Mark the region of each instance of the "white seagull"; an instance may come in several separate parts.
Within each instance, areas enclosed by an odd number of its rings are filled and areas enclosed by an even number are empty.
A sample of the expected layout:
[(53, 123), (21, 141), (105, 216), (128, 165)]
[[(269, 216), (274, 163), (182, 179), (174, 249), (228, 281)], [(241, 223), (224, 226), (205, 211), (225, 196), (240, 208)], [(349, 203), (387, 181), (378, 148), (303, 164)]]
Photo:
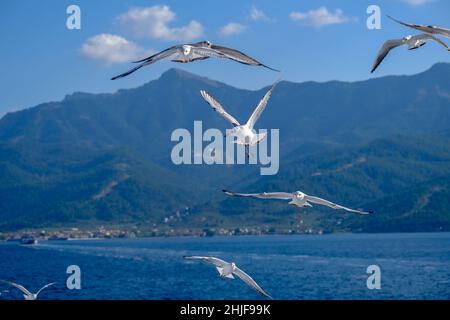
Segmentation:
[(17, 284), (13, 282), (2, 280), (0, 280), (0, 282), (2, 282), (12, 286), (20, 290), (23, 294), (24, 299), (27, 300), (37, 300), (37, 298), (40, 292), (50, 286), (54, 285), (56, 283), (50, 283), (44, 286), (40, 289), (34, 294), (32, 293), (23, 286), (19, 284)]
[(207, 263), (214, 265), (219, 273), (220, 277), (231, 280), (235, 279), (233, 275), (237, 276), (248, 285), (266, 297), (272, 300), (272, 297), (265, 292), (250, 276), (236, 266), (235, 262), (229, 263), (218, 258), (213, 257), (199, 256), (189, 256), (184, 258), (188, 260), (200, 260)]
[(433, 35), (428, 33), (425, 33), (413, 36), (409, 35), (403, 38), (399, 39), (395, 39), (386, 41), (383, 45), (378, 54), (372, 68), (371, 73), (373, 73), (391, 50), (402, 45), (408, 45), (408, 50), (412, 50), (417, 49), (425, 45), (427, 40), (433, 40), (439, 43), (449, 50), (450, 50), (450, 47), (442, 41)]
[(437, 34), (450, 38), (450, 29), (448, 29), (436, 26), (428, 25), (423, 25), (404, 22), (396, 19), (388, 15), (387, 15), (389, 18), (398, 23), (403, 25), (426, 33)]
[(250, 197), (264, 199), (292, 200), (288, 204), (294, 205), (298, 207), (312, 207), (311, 203), (322, 205), (329, 207), (333, 209), (338, 209), (343, 210), (357, 214), (361, 214), (364, 215), (369, 214), (374, 212), (372, 211), (366, 211), (351, 209), (318, 197), (308, 195), (300, 191), (296, 191), (292, 193), (282, 192), (277, 192), (249, 193), (238, 193), (225, 190), (221, 190), (225, 193), (230, 196), (246, 197)]
[(249, 65), (262, 66), (275, 71), (280, 72), (277, 70), (269, 67), (237, 50), (221, 46), (214, 45), (207, 41), (196, 42), (198, 43), (189, 44), (175, 45), (151, 56), (134, 62), (135, 63), (140, 63), (136, 67), (124, 73), (114, 77), (110, 80), (113, 80), (124, 77), (134, 72), (143, 67), (164, 59), (170, 59), (174, 62), (186, 63), (201, 60), (207, 59), (211, 57), (226, 58), (245, 64)]
[(244, 145), (246, 148), (246, 153), (249, 154), (248, 150), (249, 146), (257, 144), (261, 142), (266, 137), (266, 133), (257, 134), (253, 128), (256, 122), (263, 112), (271, 96), (274, 89), (280, 80), (278, 80), (262, 98), (246, 123), (241, 125), (234, 117), (227, 113), (220, 103), (206, 91), (202, 90), (200, 92), (205, 101), (218, 113), (232, 124), (234, 128), (229, 131), (228, 135), (234, 136), (236, 138), (233, 142), (239, 145)]

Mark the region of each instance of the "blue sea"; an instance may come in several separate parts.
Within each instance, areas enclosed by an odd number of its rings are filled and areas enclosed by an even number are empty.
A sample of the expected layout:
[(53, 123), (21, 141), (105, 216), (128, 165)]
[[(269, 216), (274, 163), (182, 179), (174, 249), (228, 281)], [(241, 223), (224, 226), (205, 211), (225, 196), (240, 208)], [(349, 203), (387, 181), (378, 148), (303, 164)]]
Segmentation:
[[(251, 276), (275, 299), (450, 299), (450, 233), (417, 233), (413, 234), (347, 234), (280, 236), (250, 236), (199, 238), (192, 237), (43, 242), (32, 246), (24, 246), (14, 243), (0, 243), (0, 279), (18, 282), (34, 292), (44, 284), (56, 281), (57, 285), (42, 292), (38, 299), (262, 299), (260, 295), (238, 279), (232, 281), (219, 278), (214, 267), (203, 263), (182, 259), (187, 255), (210, 255), (234, 262)], [(68, 265), (78, 265), (81, 269), (81, 290), (69, 290), (66, 286)], [(379, 265), (381, 272), (381, 289), (368, 290), (366, 282), (369, 276), (366, 272), (369, 265)], [(0, 284), (0, 299), (22, 299), (20, 292), (16, 289)]]

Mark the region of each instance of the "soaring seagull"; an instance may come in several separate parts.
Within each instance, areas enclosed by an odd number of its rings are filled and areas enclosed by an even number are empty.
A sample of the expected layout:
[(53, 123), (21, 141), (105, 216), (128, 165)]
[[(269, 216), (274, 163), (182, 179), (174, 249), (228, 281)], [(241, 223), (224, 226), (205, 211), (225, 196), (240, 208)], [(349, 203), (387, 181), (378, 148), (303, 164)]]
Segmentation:
[(450, 38), (450, 29), (448, 29), (436, 26), (428, 25), (423, 25), (404, 22), (396, 19), (388, 15), (387, 15), (389, 18), (398, 23), (411, 28), (422, 31), (423, 32), (433, 34), (438, 34)]
[(164, 59), (170, 58), (174, 62), (186, 63), (201, 60), (207, 59), (211, 57), (224, 58), (230, 59), (244, 64), (258, 66), (262, 66), (275, 71), (280, 72), (277, 70), (269, 67), (237, 50), (221, 46), (211, 44), (209, 41), (202, 41), (197, 43), (189, 44), (175, 45), (151, 56), (134, 62), (135, 63), (139, 63), (136, 67), (124, 73), (114, 77), (110, 80), (113, 80), (124, 77), (134, 72), (143, 67)]
[(25, 300), (37, 300), (37, 298), (40, 292), (48, 287), (49, 287), (55, 284), (55, 281), (54, 283), (50, 283), (44, 286), (40, 289), (34, 294), (32, 293), (23, 286), (19, 284), (13, 282), (2, 280), (0, 280), (0, 282), (5, 283), (18, 289), (22, 292)]
[(266, 137), (266, 133), (257, 134), (253, 128), (256, 122), (263, 112), (271, 96), (274, 89), (280, 80), (276, 81), (260, 101), (250, 117), (245, 124), (240, 124), (233, 116), (226, 112), (220, 103), (206, 91), (202, 90), (200, 92), (205, 101), (218, 113), (224, 118), (230, 122), (234, 128), (227, 134), (237, 138), (233, 142), (239, 145), (245, 145), (247, 156), (249, 146), (257, 144), (261, 142)]
[(450, 47), (442, 41), (433, 35), (428, 33), (424, 33), (417, 35), (413, 36), (409, 35), (403, 38), (399, 39), (395, 39), (386, 41), (383, 45), (378, 54), (372, 68), (371, 73), (373, 73), (388, 54), (391, 50), (402, 45), (408, 45), (408, 50), (412, 50), (417, 49), (425, 45), (427, 40), (433, 40), (444, 46), (448, 50), (450, 50)]
[(184, 258), (188, 260), (200, 260), (207, 263), (214, 265), (219, 273), (220, 277), (231, 280), (235, 279), (233, 275), (237, 276), (248, 285), (266, 297), (272, 300), (272, 297), (265, 292), (250, 276), (236, 266), (234, 262), (230, 263), (215, 257), (197, 256), (189, 256)]
[(298, 207), (312, 207), (311, 203), (322, 205), (329, 207), (333, 209), (338, 209), (347, 211), (352, 213), (365, 215), (368, 214), (373, 213), (373, 211), (366, 211), (351, 209), (318, 197), (308, 195), (300, 191), (296, 191), (292, 193), (283, 192), (257, 193), (238, 193), (225, 190), (221, 190), (225, 193), (230, 196), (246, 197), (250, 197), (264, 199), (290, 200), (289, 204), (294, 205)]

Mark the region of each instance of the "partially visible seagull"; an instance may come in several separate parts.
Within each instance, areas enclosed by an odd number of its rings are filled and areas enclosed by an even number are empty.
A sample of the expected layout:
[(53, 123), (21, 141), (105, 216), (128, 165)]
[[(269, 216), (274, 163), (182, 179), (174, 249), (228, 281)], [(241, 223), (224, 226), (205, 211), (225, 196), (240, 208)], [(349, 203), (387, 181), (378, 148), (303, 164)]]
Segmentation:
[(426, 33), (437, 34), (450, 38), (450, 29), (448, 29), (436, 26), (428, 25), (423, 25), (404, 22), (396, 19), (388, 15), (387, 16), (394, 21), (403, 25)]
[(383, 45), (378, 54), (372, 68), (371, 73), (373, 73), (391, 50), (402, 45), (408, 45), (408, 50), (412, 50), (417, 49), (425, 45), (427, 40), (433, 40), (444, 46), (448, 50), (450, 50), (450, 47), (442, 41), (433, 35), (428, 33), (425, 33), (413, 36), (409, 35), (403, 38), (399, 39), (395, 39), (386, 41)]
[(189, 256), (184, 258), (188, 260), (200, 260), (207, 263), (214, 265), (219, 273), (220, 277), (231, 280), (235, 279), (233, 275), (236, 275), (248, 285), (266, 297), (272, 300), (272, 297), (265, 292), (250, 276), (236, 266), (234, 262), (230, 263), (215, 257), (197, 256)]
[(246, 197), (250, 197), (264, 199), (292, 200), (288, 204), (294, 205), (298, 207), (312, 207), (311, 203), (322, 205), (329, 207), (333, 209), (338, 209), (347, 211), (352, 213), (365, 215), (368, 214), (373, 213), (373, 211), (366, 211), (351, 209), (318, 197), (308, 195), (300, 191), (297, 191), (292, 193), (282, 192), (244, 193), (238, 193), (225, 190), (221, 190), (226, 194), (230, 196)]
[(170, 59), (174, 62), (186, 63), (201, 60), (207, 59), (211, 57), (226, 58), (245, 64), (249, 65), (262, 66), (278, 72), (279, 71), (265, 65), (241, 52), (237, 50), (221, 46), (217, 46), (208, 41), (202, 41), (197, 43), (189, 44), (175, 45), (151, 56), (134, 62), (135, 63), (140, 63), (136, 67), (124, 73), (114, 77), (110, 80), (113, 80), (124, 77), (134, 72), (143, 67), (164, 59)]
[(261, 142), (266, 137), (266, 133), (257, 134), (253, 128), (256, 122), (263, 112), (271, 96), (274, 89), (280, 80), (278, 80), (262, 98), (246, 123), (241, 125), (234, 117), (227, 113), (220, 103), (206, 91), (202, 90), (200, 92), (205, 101), (218, 113), (232, 124), (234, 128), (227, 134), (236, 137), (236, 138), (233, 142), (239, 145), (245, 145), (247, 155), (249, 154), (248, 150), (249, 146), (257, 144)]
[(23, 294), (24, 299), (27, 300), (37, 300), (37, 298), (40, 292), (48, 287), (49, 287), (55, 284), (55, 281), (54, 283), (50, 283), (44, 286), (40, 289), (34, 294), (32, 293), (23, 286), (19, 284), (13, 282), (2, 280), (0, 280), (0, 282), (2, 282), (12, 286), (20, 290)]

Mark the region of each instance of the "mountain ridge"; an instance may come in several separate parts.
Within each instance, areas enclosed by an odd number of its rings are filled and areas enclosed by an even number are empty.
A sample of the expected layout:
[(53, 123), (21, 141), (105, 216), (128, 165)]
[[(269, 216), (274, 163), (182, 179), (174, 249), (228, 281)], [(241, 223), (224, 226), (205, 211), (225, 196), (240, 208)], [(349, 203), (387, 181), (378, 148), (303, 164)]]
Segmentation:
[[(46, 225), (55, 223), (91, 220), (111, 223), (123, 221), (148, 221), (153, 224), (161, 224), (165, 216), (189, 206), (192, 214), (183, 222), (199, 224), (207, 215), (213, 221), (227, 221), (228, 225), (247, 223), (257, 225), (269, 221), (289, 224), (295, 213), (289, 207), (255, 202), (239, 202), (238, 208), (233, 208), (234, 199), (224, 199), (220, 191), (224, 187), (237, 186), (243, 190), (252, 186), (268, 191), (277, 185), (288, 190), (309, 186), (312, 192), (350, 206), (372, 204), (368, 199), (389, 199), (389, 192), (400, 195), (402, 190), (427, 182), (434, 185), (439, 173), (444, 176), (450, 173), (448, 158), (450, 111), (450, 64), (441, 63), (418, 75), (385, 77), (350, 83), (335, 81), (294, 83), (283, 81), (278, 85), (257, 125), (258, 128), (280, 128), (280, 175), (273, 177), (260, 177), (256, 166), (176, 166), (170, 160), (170, 152), (175, 143), (170, 141), (170, 132), (180, 127), (192, 131), (193, 121), (202, 120), (204, 128), (226, 129), (229, 125), (202, 100), (199, 90), (207, 90), (223, 104), (224, 108), (238, 119), (246, 119), (264, 94), (267, 87), (254, 91), (240, 89), (178, 69), (171, 69), (156, 79), (136, 88), (119, 90), (115, 93), (95, 94), (76, 92), (57, 102), (44, 103), (32, 108), (7, 114), (0, 121), (0, 196), (11, 201), (0, 205), (0, 229)], [(313, 208), (308, 214), (308, 224), (331, 230), (339, 229), (332, 223), (337, 219), (334, 211), (329, 219), (321, 208)], [(352, 230), (371, 231), (370, 225), (363, 225), (346, 218), (340, 226)], [(404, 194), (396, 208), (406, 208), (405, 203), (423, 195), (417, 190), (410, 196)], [(398, 223), (389, 232), (401, 227)], [(445, 211), (443, 220), (450, 219)], [(119, 170), (125, 165), (129, 171)], [(304, 177), (306, 171), (311, 177)]]

